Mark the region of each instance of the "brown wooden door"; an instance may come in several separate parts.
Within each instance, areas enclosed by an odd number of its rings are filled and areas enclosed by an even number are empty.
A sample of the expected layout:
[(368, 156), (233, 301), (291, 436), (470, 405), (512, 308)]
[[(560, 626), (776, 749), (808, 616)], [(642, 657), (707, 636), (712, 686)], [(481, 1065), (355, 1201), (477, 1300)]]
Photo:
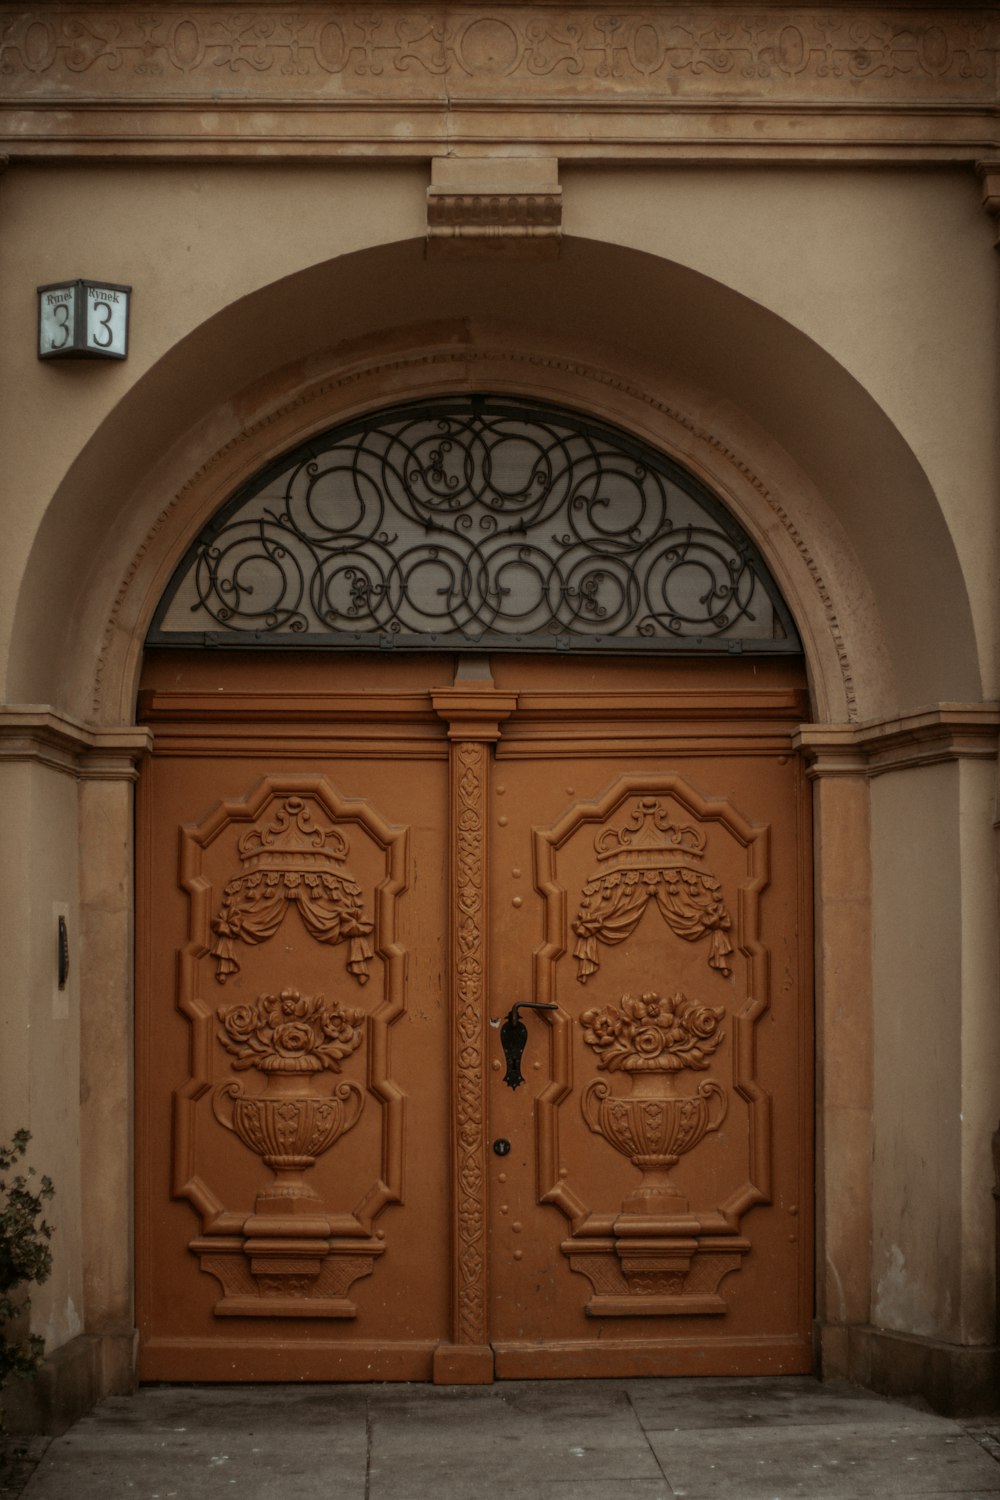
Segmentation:
[(491, 1162), (493, 1345), (500, 1376), (775, 1373), (810, 1369), (811, 1269), (811, 1030), (808, 795), (800, 762), (788, 752), (789, 723), (801, 709), (782, 672), (669, 671), (636, 663), (558, 671), (534, 663), (518, 672), (519, 708), (496, 747), (492, 871), (494, 1005), (525, 997), (558, 1006), (551, 1012), (525, 1012), (524, 1086), (511, 1090), (492, 1061), (490, 1133), (511, 1143), (510, 1153)]
[[(139, 795), (137, 1239), (141, 1373), (145, 1379), (478, 1379), (541, 1375), (785, 1371), (809, 1368), (811, 1186), (807, 795), (788, 735), (803, 713), (798, 678), (788, 665), (596, 663), (498, 658), (452, 677), (444, 659), (260, 658), (170, 654), (151, 659), (143, 703), (156, 743)], [(497, 1019), (520, 999), (557, 1007), (520, 1014), (527, 1031), (521, 1087), (507, 1087)]]

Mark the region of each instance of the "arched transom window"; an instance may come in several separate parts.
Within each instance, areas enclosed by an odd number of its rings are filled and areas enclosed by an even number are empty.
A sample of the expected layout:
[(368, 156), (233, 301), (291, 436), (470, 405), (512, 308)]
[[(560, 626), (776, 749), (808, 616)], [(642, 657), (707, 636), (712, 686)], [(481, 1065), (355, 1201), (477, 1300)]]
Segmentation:
[(677, 464), (625, 434), (564, 410), (505, 397), (475, 394), (398, 406), (326, 432), (281, 458), (236, 494), (206, 526), (174, 574), (155, 617), (148, 641), (153, 645), (617, 652), (798, 652), (799, 640), (785, 604), (753, 543), (719, 502)]

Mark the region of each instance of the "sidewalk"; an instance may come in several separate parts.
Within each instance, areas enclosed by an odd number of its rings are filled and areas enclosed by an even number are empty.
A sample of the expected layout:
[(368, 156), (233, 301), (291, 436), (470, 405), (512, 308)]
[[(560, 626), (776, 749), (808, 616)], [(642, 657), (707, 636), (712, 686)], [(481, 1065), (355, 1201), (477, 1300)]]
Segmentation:
[(23, 1491), (24, 1500), (402, 1500), (669, 1500), (792, 1500), (869, 1500), (874, 1497), (1000, 1498), (1000, 1423), (966, 1425), (841, 1385), (826, 1385), (806, 1377), (752, 1380), (672, 1379), (509, 1383), (469, 1388), (407, 1385), (270, 1387), (153, 1387), (130, 1398), (111, 1398), (47, 1447)]

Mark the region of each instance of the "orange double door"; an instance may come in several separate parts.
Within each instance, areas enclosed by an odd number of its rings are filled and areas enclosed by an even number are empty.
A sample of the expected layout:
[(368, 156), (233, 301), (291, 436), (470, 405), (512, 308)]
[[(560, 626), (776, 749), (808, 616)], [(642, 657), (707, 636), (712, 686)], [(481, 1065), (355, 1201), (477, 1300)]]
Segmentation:
[(790, 736), (806, 713), (801, 673), (788, 661), (682, 661), (157, 653), (149, 657), (141, 702), (155, 745), (138, 787), (137, 1280), (143, 1380), (480, 1380), (543, 1376), (788, 1373), (809, 1370), (812, 1305), (812, 1037), (809, 794)]

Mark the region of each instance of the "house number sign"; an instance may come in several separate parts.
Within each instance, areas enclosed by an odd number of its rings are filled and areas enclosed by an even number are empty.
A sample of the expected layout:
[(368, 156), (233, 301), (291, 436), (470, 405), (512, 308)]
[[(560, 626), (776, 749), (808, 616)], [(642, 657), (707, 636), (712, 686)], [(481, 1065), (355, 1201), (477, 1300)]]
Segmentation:
[(76, 280), (39, 287), (38, 356), (43, 359), (62, 358), (102, 358), (123, 359), (127, 356), (129, 309), (131, 287), (105, 282)]

